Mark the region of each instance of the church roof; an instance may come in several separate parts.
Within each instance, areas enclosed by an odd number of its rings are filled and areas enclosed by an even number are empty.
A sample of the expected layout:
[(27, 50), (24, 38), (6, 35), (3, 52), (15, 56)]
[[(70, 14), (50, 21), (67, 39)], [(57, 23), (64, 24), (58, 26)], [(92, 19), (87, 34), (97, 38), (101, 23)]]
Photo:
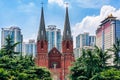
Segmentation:
[(66, 7), (66, 11), (65, 20), (64, 27), (63, 36), (63, 40), (72, 40), (71, 33), (70, 24), (69, 20), (68, 7)]
[(55, 47), (54, 47), (49, 51), (48, 55), (49, 55), (58, 56), (56, 55), (61, 56), (62, 55), (59, 50)]
[(47, 40), (46, 34), (45, 25), (44, 17), (43, 6), (41, 9), (41, 16), (39, 28), (37, 39), (37, 41), (40, 40)]

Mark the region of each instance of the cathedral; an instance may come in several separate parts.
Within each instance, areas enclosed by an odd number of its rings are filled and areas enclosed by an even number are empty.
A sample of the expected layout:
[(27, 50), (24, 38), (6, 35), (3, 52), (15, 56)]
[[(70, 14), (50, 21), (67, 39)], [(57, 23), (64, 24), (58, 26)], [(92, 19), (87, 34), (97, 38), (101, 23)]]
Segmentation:
[(40, 23), (37, 39), (37, 52), (35, 62), (37, 66), (40, 66), (48, 68), (50, 70), (52, 78), (54, 79), (52, 80), (69, 80), (68, 77), (69, 72), (70, 74), (69, 68), (72, 64), (72, 62), (74, 62), (73, 46), (73, 40), (71, 34), (70, 24), (69, 20), (68, 7), (66, 7), (66, 12), (65, 17), (64, 28), (62, 40), (61, 47), (62, 45), (62, 50), (60, 51), (55, 47), (53, 47), (48, 53), (48, 42), (46, 33), (45, 24), (44, 15), (43, 6), (41, 9), (41, 14)]

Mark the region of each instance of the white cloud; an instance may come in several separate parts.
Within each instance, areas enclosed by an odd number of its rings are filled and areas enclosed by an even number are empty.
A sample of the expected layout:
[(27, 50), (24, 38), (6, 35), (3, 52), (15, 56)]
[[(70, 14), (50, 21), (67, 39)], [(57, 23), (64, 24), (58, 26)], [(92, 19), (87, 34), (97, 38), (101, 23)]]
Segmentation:
[[(111, 0), (77, 0), (75, 1), (80, 7), (87, 8), (99, 8), (104, 5), (108, 4), (110, 1)], [(73, 0), (73, 1), (74, 1), (74, 0)]]
[(65, 4), (63, 3), (68, 2), (71, 7), (71, 4), (75, 6), (77, 5), (83, 8), (99, 8), (103, 6), (104, 5), (105, 5), (109, 4), (110, 0), (48, 0), (49, 5), (50, 4), (55, 4), (53, 3), (57, 4), (62, 7), (65, 7)]
[(102, 7), (99, 15), (95, 16), (87, 16), (80, 22), (75, 24), (74, 28), (73, 26), (73, 32), (74, 40), (75, 42), (75, 37), (79, 34), (84, 32), (88, 32), (93, 35), (95, 35), (95, 32), (97, 28), (100, 24), (100, 22), (110, 15), (112, 12), (113, 16), (114, 16), (118, 18), (119, 20), (120, 18), (120, 9), (117, 10), (117, 9), (113, 7), (108, 5), (109, 6), (104, 6)]

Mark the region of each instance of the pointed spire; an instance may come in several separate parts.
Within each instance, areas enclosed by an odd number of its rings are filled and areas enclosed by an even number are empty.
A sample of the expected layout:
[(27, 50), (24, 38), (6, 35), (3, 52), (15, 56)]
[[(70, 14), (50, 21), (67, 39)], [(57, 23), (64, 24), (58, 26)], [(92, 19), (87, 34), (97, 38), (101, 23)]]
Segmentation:
[[(66, 6), (66, 11), (65, 20), (64, 27), (63, 36), (63, 40), (72, 40), (71, 33), (70, 25), (69, 18), (68, 10), (68, 6)], [(68, 4), (67, 2), (66, 5)]]
[[(39, 29), (39, 30), (37, 38), (37, 42), (39, 40), (47, 40), (45, 27), (44, 14), (43, 10), (43, 6), (42, 5), (41, 12), (41, 16)], [(42, 2), (42, 4), (43, 4), (43, 3)]]

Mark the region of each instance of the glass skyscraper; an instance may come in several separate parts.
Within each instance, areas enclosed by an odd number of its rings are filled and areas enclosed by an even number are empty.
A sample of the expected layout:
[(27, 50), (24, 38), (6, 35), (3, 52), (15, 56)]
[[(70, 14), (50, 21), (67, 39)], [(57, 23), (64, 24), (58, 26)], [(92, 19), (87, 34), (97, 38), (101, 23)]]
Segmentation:
[(76, 48), (81, 48), (85, 46), (94, 46), (95, 44), (95, 36), (90, 36), (89, 33), (85, 32), (87, 33), (79, 34), (76, 38)]
[(116, 38), (120, 39), (120, 20), (116, 20), (112, 23), (115, 25), (115, 40)]
[(36, 44), (35, 40), (31, 40), (33, 39), (29, 40), (28, 44), (27, 42), (25, 42), (23, 43), (22, 50), (23, 56), (28, 55), (32, 55), (34, 58), (36, 54)]
[(49, 51), (54, 47), (56, 47), (60, 52), (61, 50), (61, 30), (56, 28), (56, 26), (54, 25), (49, 25), (47, 29), (46, 30), (48, 42), (48, 51)]
[(80, 57), (82, 52), (82, 49), (87, 49), (85, 50), (89, 49), (92, 50), (94, 45), (95, 45), (96, 41), (96, 37), (94, 36), (89, 35), (89, 34), (90, 33), (86, 32), (82, 34), (79, 34), (76, 38), (76, 48), (74, 50), (74, 54), (76, 59)]
[[(97, 28), (96, 33), (96, 45), (101, 48), (105, 51), (108, 49), (112, 48), (114, 43), (116, 43), (116, 40), (117, 38), (120, 39), (120, 20), (116, 19), (116, 16), (115, 18), (112, 14), (110, 15), (102, 21), (101, 22), (100, 26)], [(108, 60), (108, 63), (111, 65), (115, 65), (113, 63), (114, 57), (114, 53), (112, 52), (108, 52), (108, 54), (112, 55), (112, 58)]]
[(89, 36), (89, 46), (94, 46), (96, 42), (96, 37), (94, 36)]
[(1, 37), (1, 47), (2, 47), (6, 44), (6, 40), (5, 40), (8, 35), (10, 35), (10, 36), (12, 39), (13, 43), (15, 43), (19, 42), (21, 43), (16, 46), (14, 51), (17, 52), (22, 52), (22, 45), (23, 37), (21, 33), (21, 29), (19, 27), (13, 26), (9, 28), (2, 28)]
[(112, 47), (112, 46), (115, 42), (117, 38), (120, 39), (120, 20), (116, 19), (116, 17), (113, 17), (112, 14), (110, 15), (105, 19), (102, 21), (101, 22), (100, 26), (99, 27), (96, 31), (96, 45), (104, 50), (106, 50)]

